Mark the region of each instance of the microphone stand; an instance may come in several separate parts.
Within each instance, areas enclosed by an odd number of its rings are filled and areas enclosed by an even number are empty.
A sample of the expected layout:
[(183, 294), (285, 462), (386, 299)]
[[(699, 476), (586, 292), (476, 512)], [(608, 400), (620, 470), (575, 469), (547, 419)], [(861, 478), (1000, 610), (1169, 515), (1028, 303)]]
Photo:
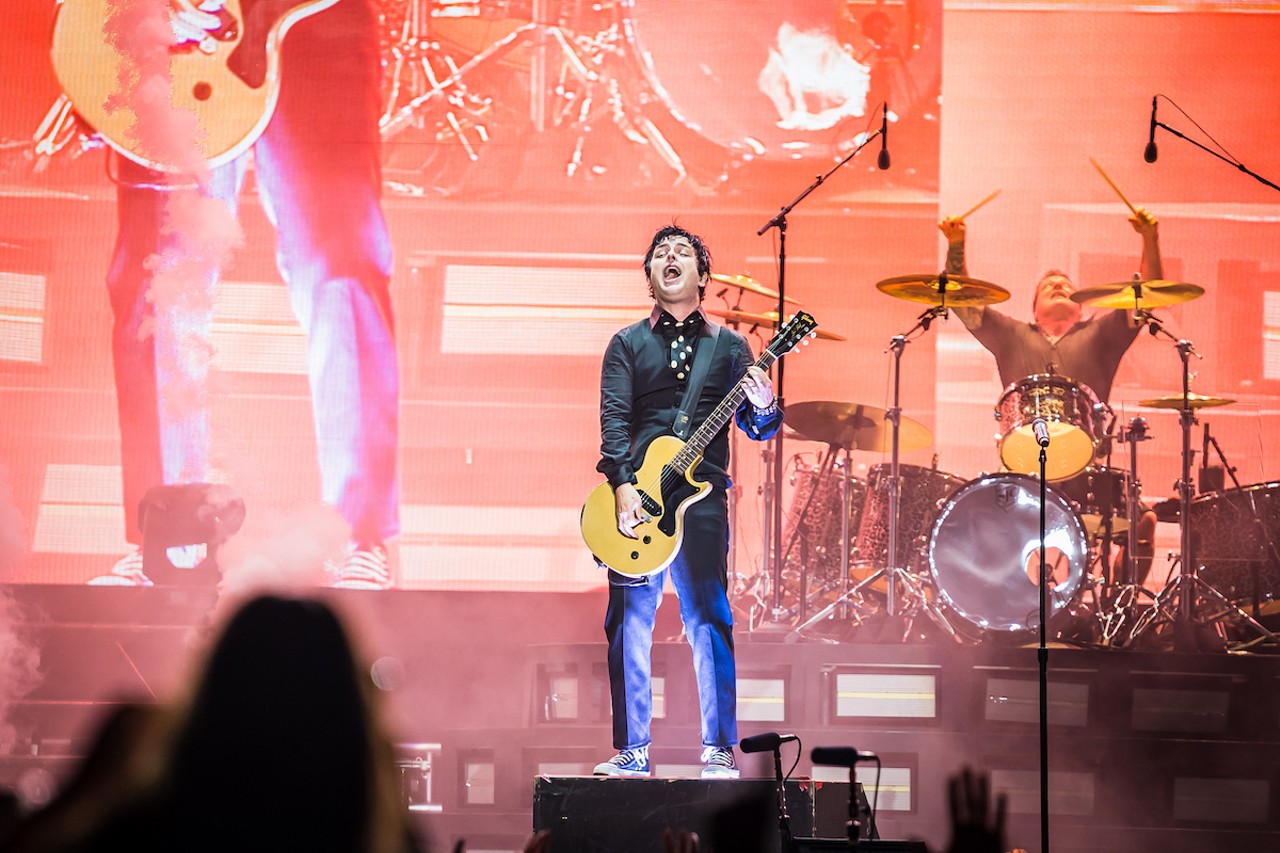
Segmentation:
[[(771, 616), (774, 622), (782, 621), (786, 614), (782, 601), (782, 583), (785, 557), (781, 547), (783, 521), (781, 507), (781, 495), (783, 468), (783, 430), (779, 429), (772, 441), (772, 464), (766, 467), (765, 500), (768, 518), (765, 528), (765, 555), (772, 563), (773, 579)], [(785, 289), (787, 217), (794, 208), (838, 170), (846, 164), (882, 132), (877, 129), (827, 172), (821, 175), (759, 229), (756, 236), (762, 236), (774, 226), (779, 230), (778, 299), (777, 307), (778, 323), (782, 322), (786, 312)], [(785, 412), (784, 389), (784, 359), (776, 361), (773, 368), (776, 372), (775, 398), (779, 407)]]
[(1228, 164), (1266, 186), (1272, 189), (1280, 191), (1280, 186), (1264, 178), (1233, 159), (1228, 158), (1180, 132), (1160, 121), (1154, 121), (1155, 127), (1159, 127), (1188, 142), (1220, 160)]
[(799, 853), (799, 849), (792, 833), (789, 818), (786, 802), (786, 794), (781, 759), (780, 744), (772, 749), (775, 773), (776, 793), (778, 812), (779, 840), (781, 853)]
[(1047, 441), (1039, 450), (1039, 611), (1039, 643), (1037, 651), (1039, 670), (1039, 732), (1041, 853), (1049, 853), (1049, 825), (1048, 692), (1047, 670), (1048, 664), (1047, 630), (1049, 577), (1047, 567), (1046, 542), (1046, 485)]

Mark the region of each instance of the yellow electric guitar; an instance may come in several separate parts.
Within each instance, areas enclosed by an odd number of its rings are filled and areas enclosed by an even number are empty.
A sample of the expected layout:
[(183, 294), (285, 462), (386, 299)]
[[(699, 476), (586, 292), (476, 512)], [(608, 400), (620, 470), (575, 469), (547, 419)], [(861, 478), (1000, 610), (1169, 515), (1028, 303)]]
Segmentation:
[[(696, 480), (693, 474), (708, 444), (733, 416), (746, 396), (741, 379), (702, 424), (684, 441), (674, 436), (659, 436), (647, 447), (637, 473), (637, 486), (648, 520), (635, 528), (638, 539), (628, 538), (618, 531), (614, 492), (609, 483), (602, 483), (590, 493), (582, 510), (581, 527), (584, 540), (597, 560), (621, 574), (640, 576), (658, 573), (673, 561), (681, 545), (683, 533), (683, 518), (688, 507), (704, 498), (711, 488), (710, 483)], [(817, 323), (811, 315), (800, 311), (781, 329), (755, 363), (766, 371), (780, 357), (793, 349), (816, 329)]]
[[(222, 23), (207, 43), (213, 52), (206, 52), (193, 43), (175, 44), (170, 48), (171, 106), (194, 115), (196, 130), (194, 142), (212, 167), (225, 163), (248, 149), (265, 128), (274, 110), (279, 90), (280, 46), (289, 28), (298, 21), (329, 8), (340, 0), (228, 0), (218, 15)], [(63, 0), (58, 5), (52, 39), (51, 56), (56, 77), (79, 117), (121, 154), (147, 167), (170, 171), (180, 168), (169, 153), (140, 139), (133, 128), (137, 118), (132, 103), (120, 103), (121, 75), (138, 74), (131, 60), (111, 45), (105, 31), (108, 18), (123, 4), (109, 0)], [(133, 0), (139, 2), (164, 4), (165, 0)]]

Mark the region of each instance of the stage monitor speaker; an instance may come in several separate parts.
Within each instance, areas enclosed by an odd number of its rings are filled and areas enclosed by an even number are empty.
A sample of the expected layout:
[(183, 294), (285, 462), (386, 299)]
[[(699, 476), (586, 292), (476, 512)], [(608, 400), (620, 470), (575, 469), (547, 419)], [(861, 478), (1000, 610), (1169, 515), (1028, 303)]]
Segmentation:
[[(611, 853), (662, 853), (662, 830), (685, 828), (697, 833), (705, 851), (728, 853), (753, 848), (764, 838), (768, 853), (779, 850), (775, 783), (767, 779), (714, 780), (649, 778), (541, 777), (535, 780), (533, 817), (534, 831), (551, 830), (553, 849), (582, 850), (607, 850)], [(848, 806), (848, 783), (816, 782), (805, 779), (786, 782), (787, 807), (793, 836), (843, 833)], [(817, 801), (825, 803), (822, 812), (829, 816), (821, 827), (815, 822)], [(841, 816), (838, 823), (831, 825), (837, 813)], [(859, 784), (859, 799), (866, 803)]]
[[(923, 841), (864, 840), (859, 842), (857, 849), (860, 853), (928, 853), (928, 849)], [(850, 850), (847, 839), (843, 838), (796, 838), (798, 853), (832, 853)]]

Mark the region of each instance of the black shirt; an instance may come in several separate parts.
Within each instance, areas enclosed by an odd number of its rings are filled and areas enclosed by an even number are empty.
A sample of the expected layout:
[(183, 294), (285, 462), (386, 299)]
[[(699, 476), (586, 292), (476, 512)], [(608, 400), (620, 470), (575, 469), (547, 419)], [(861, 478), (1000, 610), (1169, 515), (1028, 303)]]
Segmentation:
[(1137, 336), (1138, 329), (1132, 325), (1127, 312), (1116, 310), (1077, 323), (1055, 342), (1046, 337), (1037, 325), (1018, 321), (987, 307), (980, 326), (971, 333), (995, 356), (1002, 384), (1007, 386), (1033, 374), (1055, 373), (1088, 386), (1103, 403), (1109, 401), (1112, 385), (1122, 357)]
[[(691, 417), (694, 428), (703, 423), (755, 361), (749, 342), (739, 333), (721, 325), (717, 334), (724, 340), (711, 342), (710, 323), (699, 309), (677, 329), (662, 326), (663, 312), (655, 307), (652, 315), (615, 333), (604, 354), (601, 382), (601, 458), (597, 466), (613, 487), (635, 482), (635, 470), (645, 448), (656, 436), (673, 434), (672, 426), (687, 386), (688, 370), (699, 346), (716, 346), (705, 383)], [(777, 407), (759, 412), (745, 399), (734, 416), (740, 428), (753, 440), (769, 440), (780, 427), (784, 416)], [(726, 427), (710, 441), (695, 474), (719, 486), (728, 486), (728, 431)], [(691, 352), (684, 349), (690, 338), (694, 340)], [(673, 340), (684, 335), (685, 341)]]

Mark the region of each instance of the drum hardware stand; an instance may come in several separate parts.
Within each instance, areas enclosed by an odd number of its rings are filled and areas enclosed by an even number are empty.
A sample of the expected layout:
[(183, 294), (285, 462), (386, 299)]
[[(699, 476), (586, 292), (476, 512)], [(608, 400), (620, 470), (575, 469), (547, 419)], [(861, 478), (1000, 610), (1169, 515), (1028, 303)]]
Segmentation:
[[(843, 591), (837, 598), (807, 619), (807, 597), (802, 583), (800, 622), (785, 638), (788, 643), (804, 638), (804, 632), (827, 618), (838, 609), (837, 619), (842, 622), (848, 621), (850, 606), (857, 612), (853, 619), (855, 626), (860, 625), (870, 613), (862, 604), (861, 591), (882, 574), (878, 572), (870, 578), (855, 584), (851, 575), (852, 537), (850, 518), (852, 503), (852, 472), (851, 449), (845, 448), (845, 462), (841, 488), (841, 506), (842, 510), (840, 559), (841, 585)], [(834, 458), (838, 446), (829, 445), (829, 458)]]
[[(886, 566), (877, 570), (834, 603), (797, 628), (788, 639), (795, 636), (826, 615), (840, 601), (857, 594), (877, 580), (885, 578), (887, 591), (886, 614), (890, 621), (902, 616), (905, 623), (902, 639), (906, 636), (921, 610), (953, 638), (957, 633), (937, 607), (928, 598), (922, 585), (898, 564), (897, 544), (898, 534), (898, 506), (901, 483), (900, 468), (900, 396), (901, 356), (915, 331), (927, 332), (933, 320), (949, 316), (946, 300), (948, 278), (945, 271), (939, 275), (938, 288), (941, 304), (931, 307), (918, 316), (916, 324), (907, 333), (892, 337), (889, 348), (893, 355), (893, 401), (885, 416), (892, 424), (891, 465), (888, 487), (887, 552)], [(904, 612), (898, 605), (897, 596), (899, 583), (911, 603)]]
[(1127, 520), (1129, 525), (1125, 558), (1122, 568), (1123, 577), (1111, 592), (1107, 609), (1099, 614), (1101, 629), (1100, 643), (1105, 646), (1123, 647), (1126, 643), (1120, 633), (1131, 618), (1141, 596), (1145, 595), (1153, 599), (1154, 595), (1137, 581), (1137, 569), (1138, 521), (1142, 511), (1139, 503), (1141, 484), (1138, 474), (1138, 444), (1151, 440), (1145, 418), (1135, 417), (1130, 420), (1128, 428), (1121, 427), (1117, 438), (1120, 443), (1129, 443), (1130, 467), (1126, 481)]
[[(781, 599), (781, 584), (785, 555), (780, 547), (782, 536), (782, 522), (781, 497), (783, 430), (779, 429), (773, 440), (773, 464), (766, 467), (765, 496), (768, 522), (764, 539), (766, 555), (772, 557), (773, 579), (773, 605), (770, 615), (775, 622), (783, 621), (786, 615)], [(775, 226), (779, 233), (777, 311), (779, 322), (786, 316), (786, 255), (787, 217), (796, 206), (817, 189), (832, 175), (851, 160), (882, 132), (876, 130), (824, 174), (817, 176), (814, 181), (759, 229), (756, 236), (762, 236)], [(784, 360), (777, 360), (772, 368), (776, 373), (775, 396), (778, 405), (785, 413), (784, 396)], [(895, 422), (895, 449), (897, 439)]]
[[(1221, 647), (1220, 642), (1212, 644), (1199, 632), (1211, 624), (1228, 617), (1240, 620), (1275, 644), (1280, 646), (1280, 637), (1263, 626), (1198, 575), (1198, 562), (1194, 553), (1190, 517), (1193, 484), (1191, 478), (1191, 429), (1196, 422), (1195, 411), (1190, 402), (1190, 357), (1204, 358), (1195, 349), (1191, 341), (1174, 337), (1155, 316), (1140, 308), (1135, 314), (1141, 323), (1145, 323), (1153, 336), (1161, 334), (1174, 341), (1182, 363), (1182, 387), (1183, 405), (1179, 412), (1182, 438), (1181, 477), (1177, 484), (1180, 503), (1180, 553), (1178, 557), (1179, 575), (1158, 594), (1150, 608), (1138, 619), (1129, 639), (1133, 642), (1149, 629), (1164, 623), (1172, 624), (1174, 649), (1182, 652), (1216, 650)], [(1212, 599), (1221, 609), (1210, 616), (1201, 619), (1197, 597)], [(1140, 285), (1134, 285), (1140, 299)], [(1171, 603), (1175, 598), (1177, 603), (1176, 610)]]

